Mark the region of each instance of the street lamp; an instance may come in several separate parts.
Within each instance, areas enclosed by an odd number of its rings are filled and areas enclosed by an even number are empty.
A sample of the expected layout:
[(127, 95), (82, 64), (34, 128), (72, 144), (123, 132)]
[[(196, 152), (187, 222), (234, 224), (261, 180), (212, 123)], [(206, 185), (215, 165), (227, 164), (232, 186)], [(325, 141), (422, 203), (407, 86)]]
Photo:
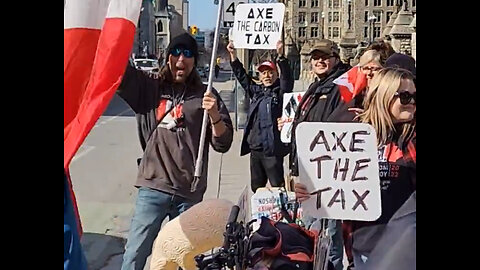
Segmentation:
[(323, 11), (321, 12), (322, 26), (322, 39), (326, 38), (323, 36), (325, 36), (324, 32), (325, 34), (325, 28), (324, 24), (325, 12)]
[(370, 27), (370, 35), (369, 42), (371, 43), (373, 42), (373, 38), (374, 34), (373, 29), (374, 23), (376, 19), (376, 16), (374, 15), (370, 15), (368, 18), (369, 23)]
[(347, 0), (348, 6), (348, 29), (351, 29), (351, 6), (352, 8), (351, 4), (351, 0)]

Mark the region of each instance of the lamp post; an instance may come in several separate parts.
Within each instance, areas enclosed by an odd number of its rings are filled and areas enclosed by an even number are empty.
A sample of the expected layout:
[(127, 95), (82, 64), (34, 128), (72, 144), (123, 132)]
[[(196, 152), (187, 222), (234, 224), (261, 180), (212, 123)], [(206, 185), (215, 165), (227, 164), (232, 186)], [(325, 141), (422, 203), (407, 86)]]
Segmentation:
[(325, 13), (323, 10), (321, 14), (322, 26), (322, 39), (326, 38), (323, 36), (325, 36), (324, 32), (325, 34), (325, 28), (324, 23)]
[(351, 4), (351, 0), (347, 0), (348, 6), (348, 29), (351, 29), (351, 6), (352, 8)]
[(371, 14), (368, 18), (369, 23), (370, 27), (370, 31), (369, 32), (370, 36), (369, 41), (371, 44), (373, 41), (374, 32), (373, 29), (374, 23), (376, 19), (376, 16), (372, 15)]

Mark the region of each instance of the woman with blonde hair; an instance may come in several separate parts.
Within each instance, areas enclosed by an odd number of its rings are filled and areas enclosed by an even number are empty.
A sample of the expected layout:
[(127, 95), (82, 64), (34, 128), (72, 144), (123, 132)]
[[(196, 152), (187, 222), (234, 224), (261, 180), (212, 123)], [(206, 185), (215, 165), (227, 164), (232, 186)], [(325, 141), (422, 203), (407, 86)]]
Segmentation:
[(330, 115), (327, 120), (329, 122), (351, 122), (357, 116), (359, 112), (363, 111), (363, 102), (364, 96), (372, 79), (376, 73), (384, 67), (385, 61), (381, 55), (381, 53), (375, 50), (367, 50), (361, 57), (358, 66), (354, 67), (359, 69), (362, 72), (356, 76), (365, 76), (366, 84), (363, 86), (355, 88), (352, 98), (348, 101), (344, 100)]
[(375, 50), (367, 50), (360, 58), (359, 65), (361, 69), (361, 70), (365, 75), (367, 79), (367, 85), (368, 85), (373, 77), (385, 64), (385, 59), (382, 58), (381, 53)]
[(412, 73), (404, 69), (394, 68), (385, 68), (375, 75), (371, 83), (364, 102), (364, 112), (358, 116), (358, 121), (372, 125), (376, 132), (377, 138), (380, 175), (382, 210), (380, 218), (372, 222), (364, 222), (352, 221), (353, 234), (352, 239), (355, 270), (361, 270), (369, 255), (384, 230), (385, 226), (393, 215), (404, 203), (416, 189), (416, 135), (415, 131), (416, 121), (416, 87)]
[[(364, 265), (370, 253), (383, 232), (385, 226), (393, 215), (403, 204), (416, 189), (416, 136), (415, 132), (416, 118), (416, 88), (413, 75), (409, 71), (398, 68), (385, 68), (378, 72), (372, 80), (364, 101), (364, 111), (357, 116), (354, 121), (372, 125), (376, 132), (377, 137), (382, 208), (382, 214), (377, 220), (369, 222), (359, 221), (347, 221), (352, 227), (351, 239), (355, 270), (366, 269)], [(302, 184), (295, 184), (295, 191), (298, 199), (302, 201), (309, 197), (309, 193)]]

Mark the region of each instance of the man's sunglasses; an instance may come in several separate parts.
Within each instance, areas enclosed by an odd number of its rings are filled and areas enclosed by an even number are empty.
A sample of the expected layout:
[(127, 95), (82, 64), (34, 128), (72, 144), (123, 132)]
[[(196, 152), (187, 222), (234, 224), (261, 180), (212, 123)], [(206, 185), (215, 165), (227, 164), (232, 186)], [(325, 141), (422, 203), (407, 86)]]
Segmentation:
[(329, 59), (334, 56), (333, 55), (323, 54), (324, 55), (314, 54), (312, 56), (311, 54), (311, 59), (315, 60), (319, 60), (324, 61)]
[(170, 53), (171, 54), (176, 57), (180, 56), (180, 54), (183, 54), (185, 58), (190, 58), (194, 56), (192, 51), (188, 49), (175, 48), (171, 50)]
[(413, 93), (413, 94), (407, 91), (403, 91), (401, 92), (397, 92), (396, 91), (395, 96), (397, 96), (400, 98), (400, 102), (402, 105), (406, 105), (410, 104), (410, 103), (412, 99), (414, 100), (414, 104), (416, 104), (416, 92)]

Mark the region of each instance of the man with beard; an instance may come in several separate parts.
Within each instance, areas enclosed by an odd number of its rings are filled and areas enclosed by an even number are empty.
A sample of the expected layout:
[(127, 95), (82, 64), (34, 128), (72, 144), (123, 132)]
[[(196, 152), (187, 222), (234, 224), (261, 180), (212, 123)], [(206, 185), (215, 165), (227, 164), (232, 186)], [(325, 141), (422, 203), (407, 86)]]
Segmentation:
[(123, 259), (122, 270), (134, 270), (143, 269), (147, 258), (151, 254), (153, 243), (164, 219), (168, 216), (170, 220), (202, 200), (207, 187), (208, 156), (209, 146), (205, 146), (202, 154), (203, 162), (202, 174), (195, 189), (194, 176), (196, 160), (199, 148), (204, 109), (209, 115), (208, 127), (204, 143), (209, 143), (215, 151), (223, 153), (229, 151), (233, 138), (233, 126), (227, 109), (216, 90), (206, 92), (207, 86), (203, 84), (195, 67), (198, 61), (198, 49), (195, 39), (186, 32), (172, 39), (166, 51), (167, 64), (162, 68), (158, 77), (154, 79), (129, 65), (117, 93), (129, 104), (136, 115), (139, 135), (144, 153), (140, 162), (135, 186), (139, 189), (136, 202), (135, 212), (132, 219)]

